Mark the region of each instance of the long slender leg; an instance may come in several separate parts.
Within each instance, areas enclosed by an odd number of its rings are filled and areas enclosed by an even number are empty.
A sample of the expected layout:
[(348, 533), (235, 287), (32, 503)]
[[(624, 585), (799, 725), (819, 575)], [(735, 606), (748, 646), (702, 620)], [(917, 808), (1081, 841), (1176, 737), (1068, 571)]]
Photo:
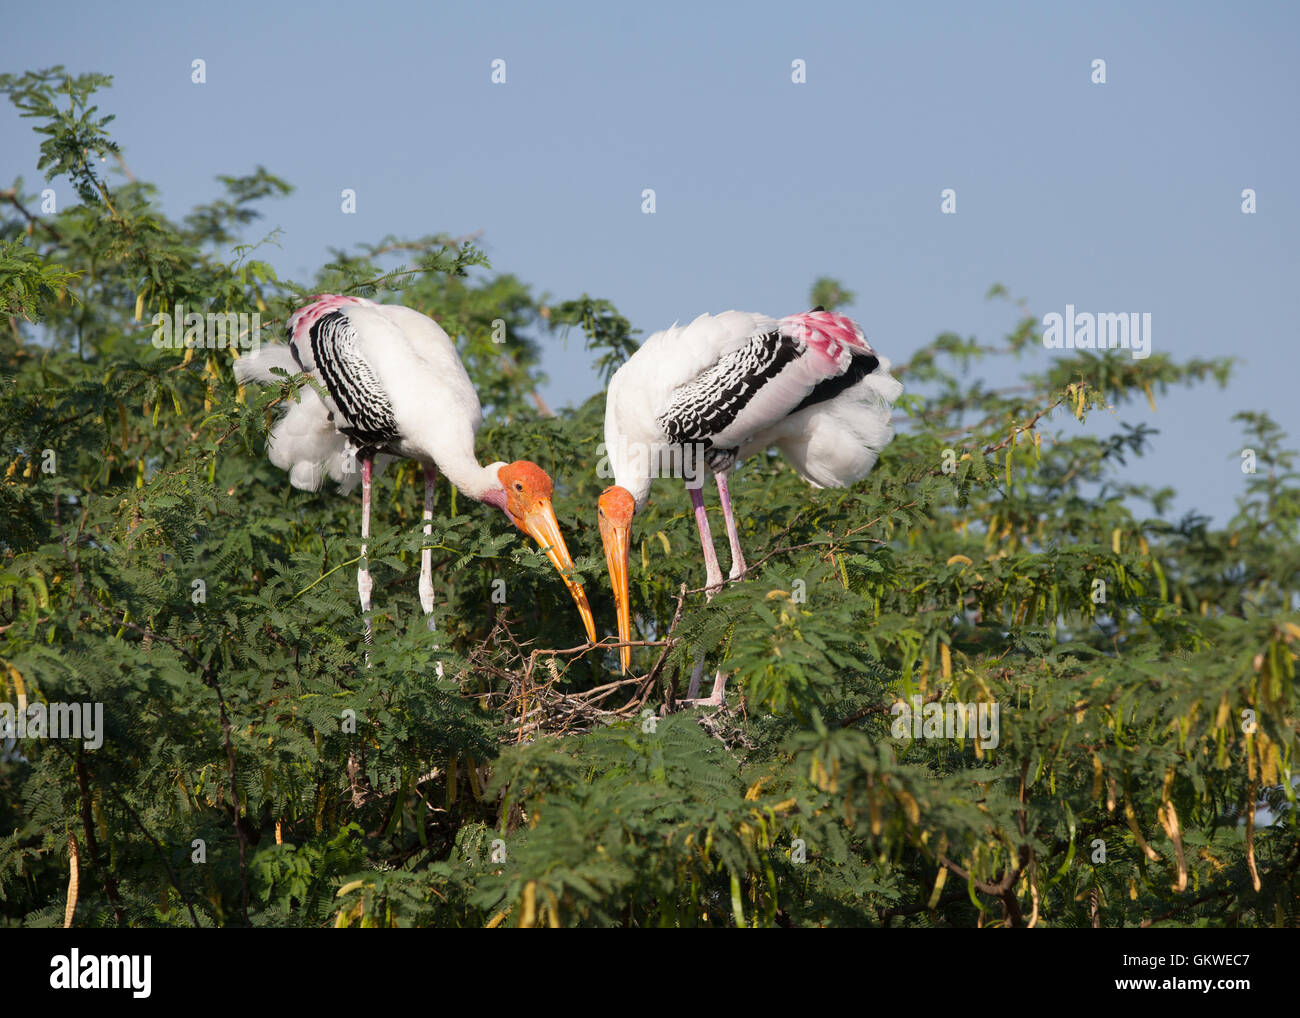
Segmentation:
[[(730, 501), (726, 470), (715, 473), (715, 479), (719, 491), (730, 547), (732, 562), (728, 578), (733, 581), (742, 577), (747, 569), (746, 564), (740, 544), (735, 520)], [(722, 705), (725, 700), (725, 692), (726, 673), (718, 669), (715, 674), (713, 689), (709, 699), (698, 701), (702, 705)], [(692, 677), (697, 689), (702, 668), (697, 667)]]
[(706, 567), (706, 595), (709, 600), (722, 584), (722, 576), (712, 538), (702, 494), (702, 489), (688, 485), (688, 490), (694, 510), (702, 546)]
[[(428, 619), (429, 630), (433, 632), (434, 595), (431, 570), (431, 549), (427, 546), (422, 549), (421, 560), (421, 572), (419, 586), (421, 605)], [(424, 535), (430, 538), (432, 531), (431, 525), (436, 477), (436, 466), (428, 463), (425, 467), (425, 486), (423, 515), (424, 523)], [(437, 676), (441, 678), (444, 673), (442, 662), (438, 662), (435, 669)], [(439, 649), (439, 645), (435, 644), (434, 649)]]
[[(747, 568), (740, 545), (735, 521), (730, 502), (726, 471), (718, 471), (715, 475), (723, 510), (731, 553), (732, 563), (728, 579), (733, 581), (743, 576)], [(712, 693), (708, 699), (697, 699), (703, 668), (703, 656), (695, 662), (688, 691), (688, 699), (700, 706), (721, 706), (725, 701), (726, 672), (716, 670)]]
[[(357, 583), (364, 625), (364, 663), (366, 668), (370, 667), (369, 648), (372, 642), (372, 635), (370, 613), (373, 583), (368, 570), (367, 546), (369, 537), (370, 511), (372, 484), (372, 458), (362, 457), (362, 539), (357, 578)], [(364, 770), (355, 750), (349, 752), (347, 775), (352, 789), (354, 806), (364, 803), (364, 789), (369, 785)]]
[[(706, 565), (706, 599), (710, 600), (714, 594), (722, 585), (722, 575), (714, 547), (705, 509), (701, 487), (695, 487), (688, 484), (688, 490), (695, 513)], [(705, 657), (702, 655), (696, 659), (689, 684), (686, 701), (697, 701)], [(717, 678), (715, 678), (714, 692), (716, 697), (719, 691)]]
[(726, 470), (715, 474), (715, 480), (719, 491), (730, 547), (732, 561), (729, 577), (733, 581), (743, 576), (747, 568), (743, 554), (740, 546), (736, 524), (730, 501)]
[[(421, 558), (421, 571), (419, 585), (420, 600), (424, 613), (429, 616), (434, 611), (434, 595), (431, 571), (431, 549), (427, 546), (422, 549)], [(423, 533), (427, 537), (431, 536), (432, 530), (431, 526), (436, 476), (436, 466), (429, 464), (424, 467), (424, 480), (425, 484), (423, 517), (424, 523)]]
[(694, 706), (722, 706), (725, 702), (725, 693), (726, 673), (720, 670), (716, 670), (711, 695), (707, 698), (698, 697), (699, 688), (702, 678), (704, 658), (702, 654), (695, 662), (686, 698), (677, 701), (679, 705)]
[(725, 702), (725, 686), (727, 674), (720, 670), (715, 672), (714, 684), (710, 697), (704, 700), (699, 700), (699, 705), (704, 706), (722, 706)]
[(362, 459), (362, 538), (361, 551), (358, 568), (358, 590), (364, 622), (364, 640), (366, 645), (372, 644), (372, 636), (370, 614), (373, 583), (368, 570), (367, 545), (370, 534), (370, 520), (372, 460), (369, 456)]

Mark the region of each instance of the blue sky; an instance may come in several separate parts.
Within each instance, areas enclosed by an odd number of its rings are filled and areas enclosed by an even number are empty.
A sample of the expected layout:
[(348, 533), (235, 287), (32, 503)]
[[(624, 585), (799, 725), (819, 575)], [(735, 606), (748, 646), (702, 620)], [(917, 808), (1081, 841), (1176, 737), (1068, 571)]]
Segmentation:
[[(214, 176), (266, 167), (295, 185), (293, 196), (270, 204), (251, 237), (282, 227), (281, 249), (264, 252), (284, 276), (307, 279), (329, 250), (396, 234), (480, 232), (495, 269), (511, 272), (559, 300), (586, 292), (611, 299), (645, 334), (700, 313), (734, 307), (780, 315), (804, 309), (812, 279), (831, 274), (859, 294), (852, 311), (878, 350), (899, 362), (943, 330), (996, 341), (1017, 319), (1012, 305), (984, 300), (993, 282), (1028, 300), (1031, 311), (1151, 312), (1153, 349), (1180, 357), (1233, 355), (1243, 359), (1228, 390), (1206, 387), (1121, 411), (1160, 430), (1153, 454), (1130, 468), (1133, 478), (1179, 490), (1175, 514), (1195, 507), (1225, 521), (1242, 486), (1234, 411), (1266, 408), (1300, 444), (1296, 333), (1300, 4), (998, 4), (406, 3), (83, 5), (46, 0), (7, 12), (9, 70), (60, 64), (114, 75), (115, 87), (101, 98), (134, 173), (159, 185), (167, 212), (177, 215), (218, 193)], [(546, 350), (547, 397), (559, 407), (599, 388), (576, 338)], [(19, 175), (36, 191), (36, 138), (8, 106), (0, 110), (0, 185)], [(957, 215), (940, 214), (942, 189), (956, 189)], [(340, 213), (342, 188), (356, 189), (357, 214)], [(1258, 213), (1241, 214), (1242, 189), (1257, 190)], [(1095, 58), (1106, 60), (1107, 84), (1089, 81)], [(193, 59), (206, 60), (207, 83), (190, 82)], [(656, 214), (642, 214), (642, 189), (656, 190)], [(792, 60), (806, 60), (806, 84), (791, 82)], [(506, 60), (506, 84), (491, 83), (494, 59)]]

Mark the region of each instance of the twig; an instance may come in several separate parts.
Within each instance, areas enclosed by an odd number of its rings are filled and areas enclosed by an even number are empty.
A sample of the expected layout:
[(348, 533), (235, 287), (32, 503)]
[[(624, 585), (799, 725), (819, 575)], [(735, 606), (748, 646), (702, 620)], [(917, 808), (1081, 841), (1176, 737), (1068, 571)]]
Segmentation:
[(60, 232), (54, 227), (26, 209), (17, 197), (16, 189), (0, 190), (0, 199), (9, 201), (28, 221), (30, 226), (39, 226), (46, 230), (56, 241), (62, 242), (63, 238)]
[[(127, 813), (154, 848), (167, 872), (170, 883), (177, 891), (189, 912), (192, 923), (196, 928), (201, 927), (191, 901), (181, 885), (161, 845), (145, 826), (136, 812), (112, 784), (105, 784), (104, 788)], [(96, 855), (93, 824), (90, 817), (89, 798), (89, 776), (80, 750), (74, 755), (71, 750), (61, 744), (56, 744), (58, 749), (70, 758), (76, 767), (83, 800), (83, 826), (88, 838), (88, 844), (92, 849), (92, 860), (95, 867), (100, 865)], [(110, 899), (120, 906), (120, 901), (112, 875), (106, 872), (105, 883)]]

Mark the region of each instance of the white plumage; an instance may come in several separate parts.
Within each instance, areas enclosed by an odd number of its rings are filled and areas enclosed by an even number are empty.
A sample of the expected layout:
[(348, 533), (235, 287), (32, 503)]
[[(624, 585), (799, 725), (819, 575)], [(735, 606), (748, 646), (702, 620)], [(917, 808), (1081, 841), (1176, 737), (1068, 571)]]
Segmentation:
[[(806, 351), (770, 380), (761, 385), (729, 425), (709, 437), (713, 447), (737, 448), (736, 461), (776, 445), (805, 480), (817, 487), (845, 487), (866, 476), (893, 435), (891, 403), (902, 393), (902, 384), (890, 375), (890, 361), (877, 355), (864, 343), (859, 355), (871, 355), (878, 366), (835, 397), (793, 411), (820, 383), (844, 373), (855, 355), (842, 343), (834, 366)], [(612, 377), (607, 394), (605, 439), (616, 484), (632, 492), (638, 509), (645, 505), (652, 479), (660, 474), (672, 442), (659, 420), (682, 390), (753, 341), (776, 334), (782, 323), (758, 313), (730, 311), (717, 315), (701, 315), (687, 326), (678, 326), (653, 334)]]
[[(631, 518), (646, 504), (653, 480), (683, 466), (701, 538), (710, 593), (723, 582), (700, 490), (704, 466), (713, 472), (719, 490), (732, 556), (731, 579), (742, 577), (746, 569), (727, 489), (727, 474), (737, 461), (775, 445), (806, 481), (816, 487), (847, 487), (866, 476), (893, 435), (891, 403), (902, 393), (902, 385), (889, 374), (890, 362), (876, 354), (851, 318), (819, 309), (777, 320), (762, 314), (736, 311), (702, 315), (689, 324), (654, 333), (613, 376), (606, 396), (605, 448), (615, 479), (599, 500), (601, 531), (619, 615), (620, 641), (630, 639), (627, 564)], [(721, 704), (724, 678), (719, 672), (712, 697), (702, 703)], [(697, 662), (688, 697), (693, 700), (699, 683), (701, 662)], [(693, 449), (698, 456), (681, 456), (682, 448)], [(626, 671), (629, 658), (625, 647), (622, 662)]]
[(360, 480), (355, 464), (364, 443), (350, 438), (344, 430), (354, 423), (319, 371), (312, 348), (312, 329), (331, 313), (345, 316), (360, 365), (378, 386), (369, 398), (386, 402), (400, 428), (375, 459), (377, 471), (397, 456), (436, 464), (458, 488), (475, 498), (500, 485), (494, 470), (503, 464), (480, 467), (474, 455), (474, 437), (483, 420), (478, 397), (450, 338), (436, 322), (413, 309), (350, 298), (350, 304), (332, 303), (328, 297), (301, 310), (290, 319), (290, 344), (265, 346), (235, 363), (235, 375), (240, 384), (275, 381), (272, 368), (281, 368), (291, 375), (303, 370), (325, 389), (324, 399), (312, 386), (301, 389), (300, 398), (273, 427), (268, 445), (269, 459), (288, 473), (294, 487), (316, 491), (328, 476), (349, 492)]
[[(483, 418), (478, 397), (449, 336), (433, 319), (413, 309), (342, 295), (324, 295), (296, 312), (288, 319), (288, 345), (268, 345), (235, 362), (238, 383), (277, 381), (276, 368), (291, 375), (302, 372), (317, 384), (300, 388), (298, 397), (274, 424), (267, 442), (270, 461), (288, 472), (293, 487), (316, 491), (327, 477), (339, 482), (344, 493), (362, 482), (362, 542), (357, 584), (369, 642), (371, 581), (365, 557), (369, 535), (370, 487), (374, 469), (395, 458), (415, 459), (425, 467), (424, 533), (430, 535), (435, 475), (439, 468), (463, 494), (502, 510), (511, 522), (538, 542), (562, 576), (578, 607), (590, 640), (595, 638), (594, 625), (583, 588), (566, 574), (573, 566), (551, 504), (553, 484), (546, 472), (530, 461), (480, 465), (475, 454), (475, 436)], [(421, 552), (420, 597), (426, 615), (434, 610), (430, 548)]]

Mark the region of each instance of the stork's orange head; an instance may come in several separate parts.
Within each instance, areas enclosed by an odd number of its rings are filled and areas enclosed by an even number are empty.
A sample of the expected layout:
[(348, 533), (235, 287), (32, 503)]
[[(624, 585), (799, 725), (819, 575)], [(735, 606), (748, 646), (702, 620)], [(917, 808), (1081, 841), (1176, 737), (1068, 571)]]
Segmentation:
[(610, 486), (598, 498), (598, 513), (603, 525), (607, 521), (611, 526), (629, 526), (635, 511), (635, 501), (628, 490), (619, 486)]
[(579, 609), (589, 640), (596, 642), (594, 620), (583, 588), (569, 576), (573, 565), (552, 506), (553, 481), (546, 472), (530, 461), (522, 460), (499, 467), (497, 474), (505, 493), (504, 511), (517, 527), (534, 538), (563, 578)]
[(551, 477), (535, 463), (525, 460), (519, 460), (499, 468), (498, 475), (506, 494), (505, 510), (515, 524), (526, 531), (523, 521), (531, 508), (543, 501), (549, 505), (553, 492), (553, 483)]

